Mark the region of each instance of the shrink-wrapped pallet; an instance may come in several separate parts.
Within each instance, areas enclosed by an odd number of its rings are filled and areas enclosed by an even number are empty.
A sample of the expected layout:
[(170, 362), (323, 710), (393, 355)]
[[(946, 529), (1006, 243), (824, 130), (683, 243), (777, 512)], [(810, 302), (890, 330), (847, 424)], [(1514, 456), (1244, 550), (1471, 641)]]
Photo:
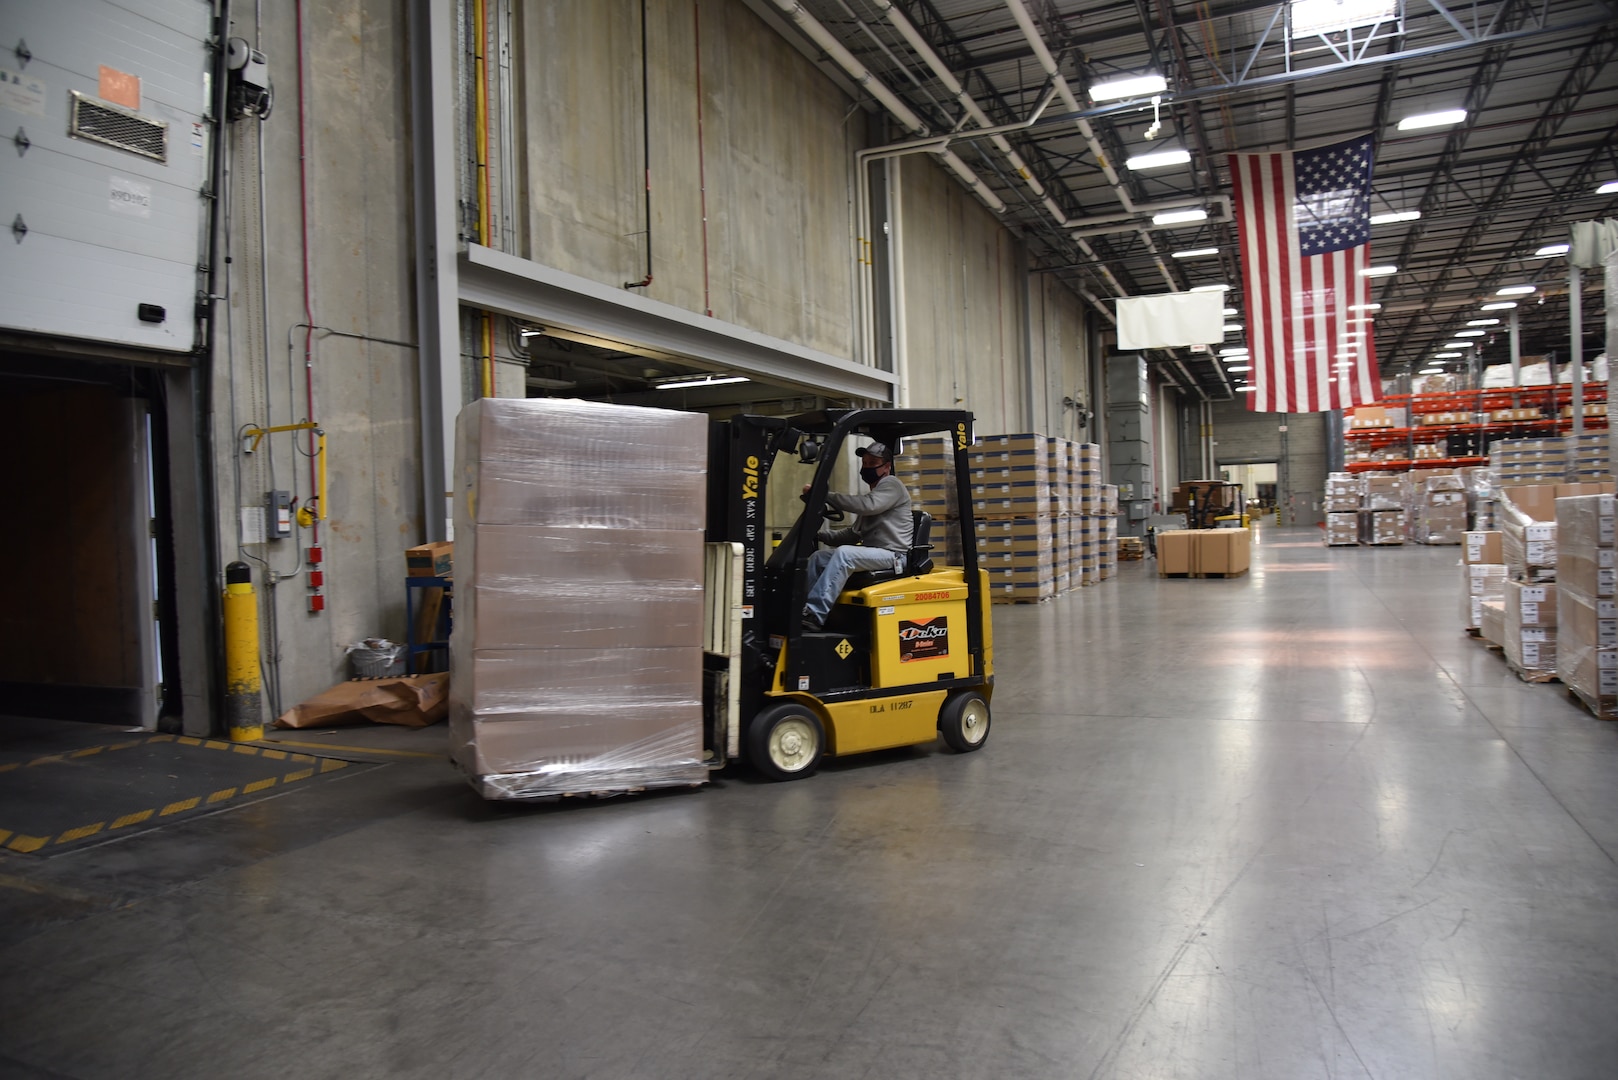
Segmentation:
[(450, 732), (452, 757), (480, 793), (491, 799), (515, 799), (702, 783), (706, 776), (702, 740), (702, 586), (707, 420), (698, 414), (557, 399), (483, 399), (464, 408), (457, 423), (455, 506), (457, 618), (451, 640)]

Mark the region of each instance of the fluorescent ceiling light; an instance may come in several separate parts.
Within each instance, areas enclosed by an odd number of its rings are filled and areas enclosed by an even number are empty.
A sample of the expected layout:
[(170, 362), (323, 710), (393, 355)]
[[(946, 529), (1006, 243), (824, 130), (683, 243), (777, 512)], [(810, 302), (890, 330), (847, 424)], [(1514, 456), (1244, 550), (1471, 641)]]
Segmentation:
[(1132, 170), (1144, 170), (1188, 163), (1192, 158), (1186, 149), (1172, 148), (1133, 156), (1126, 160), (1126, 166)]
[(1231, 287), (1226, 284), (1212, 284), (1193, 287), (1190, 292), (1226, 292)]
[(1566, 255), (1570, 250), (1570, 245), (1566, 244), (1553, 244), (1539, 248), (1535, 253), (1535, 257), (1549, 257), (1562, 255)]
[(1256, 387), (1243, 385), (1245, 386), (1239, 386), (1235, 388), (1236, 392), (1245, 393), (1252, 393), (1256, 392)]
[(1369, 218), (1370, 225), (1378, 225), (1396, 223), (1420, 219), (1421, 215), (1419, 211), (1401, 211), (1374, 215)]
[(1491, 319), (1479, 319), (1469, 320), (1466, 325), (1471, 326), (1486, 326), (1499, 324), (1502, 320), (1490, 318)]
[(1380, 303), (1367, 303), (1369, 304), (1352, 305), (1349, 309), (1350, 311), (1373, 312), (1381, 310), (1382, 306)]
[(1471, 348), (1476, 346), (1476, 342), (1468, 340), (1455, 340), (1444, 343), (1443, 348), (1448, 349)]
[(1433, 354), (1433, 359), (1447, 359), (1462, 358), (1465, 354), (1458, 352), (1441, 352)]
[(1129, 76), (1112, 79), (1092, 85), (1089, 89), (1089, 94), (1092, 100), (1097, 102), (1147, 96), (1161, 93), (1167, 89), (1166, 79), (1162, 75), (1150, 74)]
[(669, 390), (696, 387), (718, 386), (745, 382), (749, 381), (746, 377), (736, 376), (709, 375), (688, 377), (680, 376), (671, 379), (653, 382), (654, 388), (661, 390)]
[(1240, 333), (1244, 330), (1243, 325), (1231, 323), (1224, 325), (1222, 329), (1225, 334)]
[(1481, 305), (1480, 310), (1486, 311), (1514, 309), (1519, 305), (1515, 302), (1506, 301), (1508, 302), (1494, 302)]
[(1371, 277), (1379, 277), (1388, 276), (1398, 273), (1398, 267), (1391, 265), (1381, 265), (1368, 267), (1359, 271), (1360, 276)]
[(1225, 307), (1222, 311), (1222, 316), (1231, 316), (1239, 314), (1238, 309), (1231, 307)]
[(1504, 287), (1497, 290), (1496, 295), (1503, 296), (1512, 296), (1532, 294), (1536, 291), (1536, 287), (1532, 285), (1517, 285)]
[(1171, 257), (1179, 259), (1201, 257), (1217, 255), (1220, 249), (1217, 247), (1208, 247), (1204, 248), (1191, 249), (1183, 251), (1172, 252)]
[(1251, 350), (1247, 347), (1241, 346), (1234, 346), (1220, 349), (1218, 355), (1222, 357), (1236, 357), (1249, 355)]
[(1478, 337), (1485, 336), (1487, 332), (1483, 330), (1470, 329), (1456, 332), (1455, 336), (1460, 337)]
[(1465, 109), (1452, 109), (1412, 115), (1401, 119), (1398, 124), (1398, 130), (1404, 131), (1455, 125), (1465, 120), (1467, 116)]
[(1442, 374), (1442, 369), (1438, 367), (1428, 367), (1420, 370), (1418, 373), (1424, 375)]
[(1618, 193), (1618, 180), (1604, 182), (1597, 189), (1597, 194), (1611, 194)]
[(1231, 365), (1226, 368), (1227, 371), (1235, 373), (1245, 372), (1253, 370), (1252, 365)]
[(1205, 209), (1197, 208), (1166, 211), (1155, 214), (1152, 219), (1154, 225), (1158, 226), (1206, 221), (1208, 214)]

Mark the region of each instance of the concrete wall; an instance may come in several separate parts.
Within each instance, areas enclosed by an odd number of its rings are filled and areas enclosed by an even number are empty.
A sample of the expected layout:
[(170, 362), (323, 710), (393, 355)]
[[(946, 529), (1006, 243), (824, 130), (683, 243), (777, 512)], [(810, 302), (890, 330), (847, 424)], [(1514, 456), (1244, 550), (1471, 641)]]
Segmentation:
[(1213, 408), (1214, 455), (1218, 464), (1275, 461), (1281, 466), (1278, 492), (1283, 524), (1317, 524), (1324, 521), (1320, 508), (1326, 473), (1325, 414), (1251, 413), (1239, 402), (1215, 402)]
[[(653, 281), (644, 295), (836, 355), (852, 354), (854, 329), (852, 314), (851, 160), (861, 123), (834, 84), (737, 0), (702, 5), (700, 31), (701, 143), (698, 139), (699, 28), (690, 3), (648, 3)], [(645, 272), (646, 219), (639, 0), (599, 0), (590, 4), (531, 0), (519, 5), (523, 106), (517, 124), (526, 153), (527, 227), (520, 252), (542, 263), (611, 285), (641, 280)], [(703, 179), (706, 183), (707, 251), (703, 245)]]
[[(270, 702), (285, 708), (347, 676), (343, 646), (369, 636), (403, 637), (402, 550), (422, 536), (417, 353), (408, 343), (414, 341), (412, 206), (404, 5), (397, 0), (313, 0), (305, 5), (305, 86), (306, 198), (300, 197), (297, 44), (290, 8), (268, 10), (259, 47), (269, 59), (277, 91), (275, 110), (267, 121), (239, 120), (228, 131), (231, 175), (228, 321), (215, 327), (215, 427), (221, 561), (247, 560), (260, 591)], [(294, 539), (238, 546), (241, 507), (258, 508), (272, 485), (308, 500), (314, 495), (304, 435), (271, 435), (250, 455), (232, 433), (247, 425), (271, 426), (298, 422), (314, 416), (328, 438), (329, 515), (318, 531), (326, 578), (324, 614), (310, 614), (304, 555), (316, 532), (296, 529)], [(251, 6), (236, 5), (235, 34), (255, 40)], [(357, 338), (316, 331), (311, 339), (306, 370), (303, 332), (293, 328), (306, 320)], [(308, 319), (306, 319), (301, 201), (308, 217)], [(258, 195), (262, 186), (267, 243), (260, 244)], [(308, 402), (306, 374), (313, 377), (314, 404)]]
[[(229, 298), (212, 342), (220, 562), (249, 561), (261, 591), (270, 704), (286, 708), (347, 676), (343, 646), (367, 637), (405, 638), (402, 549), (424, 539), (415, 302), (414, 211), (406, 0), (307, 0), (304, 6), (304, 85), (300, 94), (292, 10), (266, 4), (262, 36), (254, 30), (252, 5), (238, 5), (233, 30), (268, 55), (277, 103), (268, 121), (239, 121), (229, 128)], [(700, 7), (702, 141), (698, 144), (698, 29), (691, 4), (652, 0), (648, 6), (653, 272), (647, 296), (842, 357), (855, 349), (852, 154), (863, 144), (866, 118), (821, 72), (737, 0), (709, 0)], [(644, 276), (646, 235), (639, 0), (519, 0), (513, 5), (510, 115), (502, 109), (498, 80), (491, 98), (491, 186), (497, 205), (491, 244), (614, 287)], [(1089, 389), (1081, 303), (1055, 280), (1029, 275), (1020, 241), (929, 158), (895, 165), (906, 215), (901, 237), (912, 405), (964, 405), (977, 411), (982, 433), (1035, 429), (1081, 439), (1063, 397), (1095, 401)], [(328, 435), (331, 494), (318, 538), (325, 554), (324, 614), (309, 613), (306, 553), (315, 533), (297, 529), (293, 539), (251, 544), (242, 537), (242, 508), (255, 515), (271, 486), (313, 496), (304, 435), (272, 435), (249, 455), (236, 435), (246, 426), (290, 424), (314, 416)], [(475, 337), (467, 335), (461, 360), (466, 394), (476, 392)], [(318, 325), (305, 356), (304, 214), (308, 214), (308, 317)], [(500, 364), (496, 392), (522, 393), (522, 369)], [(472, 95), (462, 94), (460, 146), (472, 148)], [(467, 206), (475, 169), (457, 162)], [(300, 96), (308, 176), (300, 178)], [(266, 240), (258, 238), (261, 190)], [(499, 143), (508, 122), (515, 146)], [(477, 231), (466, 213), (461, 235)], [(516, 195), (499, 196), (508, 176)]]

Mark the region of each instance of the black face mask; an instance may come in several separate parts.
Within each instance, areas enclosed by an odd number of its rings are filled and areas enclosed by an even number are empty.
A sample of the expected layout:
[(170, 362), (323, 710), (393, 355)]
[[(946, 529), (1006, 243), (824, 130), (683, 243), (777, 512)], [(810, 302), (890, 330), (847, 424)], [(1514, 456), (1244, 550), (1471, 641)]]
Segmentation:
[(863, 467), (860, 471), (860, 478), (868, 485), (875, 485), (880, 478), (879, 473), (879, 467)]

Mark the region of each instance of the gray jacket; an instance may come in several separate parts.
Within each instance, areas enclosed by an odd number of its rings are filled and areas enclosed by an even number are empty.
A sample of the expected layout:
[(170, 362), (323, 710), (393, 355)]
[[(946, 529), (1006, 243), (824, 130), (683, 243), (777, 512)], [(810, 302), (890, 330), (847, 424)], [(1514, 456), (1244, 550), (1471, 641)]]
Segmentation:
[(913, 537), (913, 520), (910, 494), (901, 480), (891, 474), (882, 478), (868, 494), (827, 493), (827, 502), (831, 507), (858, 515), (858, 520), (853, 526), (833, 531), (823, 527), (817, 535), (817, 540), (835, 546), (854, 545), (908, 553)]

